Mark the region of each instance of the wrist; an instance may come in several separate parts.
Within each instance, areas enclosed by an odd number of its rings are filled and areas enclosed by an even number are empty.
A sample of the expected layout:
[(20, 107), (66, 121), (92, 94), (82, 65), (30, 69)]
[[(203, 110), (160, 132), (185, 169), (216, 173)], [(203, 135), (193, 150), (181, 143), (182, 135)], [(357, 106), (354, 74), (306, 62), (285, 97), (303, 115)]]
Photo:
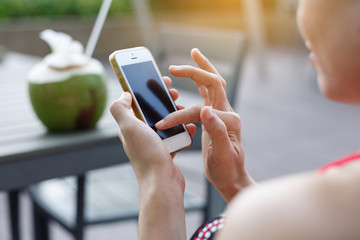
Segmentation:
[(145, 183), (139, 185), (141, 207), (149, 203), (157, 203), (162, 208), (169, 206), (178, 208), (183, 209), (184, 205), (183, 198), (184, 200), (184, 186), (176, 181), (171, 179), (166, 180), (162, 179), (163, 180), (157, 180), (153, 181), (151, 180)]
[(229, 203), (237, 194), (241, 193), (244, 189), (257, 184), (256, 183), (246, 172), (246, 175), (229, 183), (222, 186), (217, 186), (217, 188), (219, 192), (227, 203)]
[(168, 195), (180, 196), (183, 197), (185, 189), (185, 182), (184, 178), (180, 172), (178, 168), (173, 165), (173, 166), (164, 167), (160, 168), (153, 168), (141, 174), (137, 174), (138, 184), (139, 182), (140, 197), (145, 197), (151, 195), (161, 194), (165, 196)]
[(174, 166), (171, 159), (170, 155), (166, 156), (157, 156), (156, 158), (136, 159), (137, 160), (131, 159), (131, 161), (130, 161), (132, 165), (139, 183), (139, 185), (143, 184), (151, 180), (152, 181), (169, 178), (169, 173), (171, 173), (172, 169)]
[(139, 226), (139, 239), (185, 239), (185, 223), (184, 200), (184, 191), (185, 185), (183, 180), (179, 179), (178, 174), (179, 170), (174, 165), (175, 172), (169, 171), (164, 171), (152, 172), (152, 174), (148, 174), (138, 179), (140, 190), (140, 203)]

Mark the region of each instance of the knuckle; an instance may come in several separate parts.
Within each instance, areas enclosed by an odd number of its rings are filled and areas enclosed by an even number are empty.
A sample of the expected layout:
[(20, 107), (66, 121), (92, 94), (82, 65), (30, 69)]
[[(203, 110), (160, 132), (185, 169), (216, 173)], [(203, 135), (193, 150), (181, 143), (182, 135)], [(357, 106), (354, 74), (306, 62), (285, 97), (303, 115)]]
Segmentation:
[(178, 90), (175, 88), (170, 88), (169, 90), (170, 94), (176, 94), (174, 95), (178, 94)]
[(200, 114), (203, 108), (203, 106), (201, 105), (195, 105), (190, 108), (193, 108), (189, 111), (191, 116), (191, 120), (194, 121), (200, 121)]
[(196, 73), (196, 70), (193, 66), (189, 65), (184, 65), (184, 69), (186, 70), (185, 74), (185, 78), (186, 77), (193, 79)]
[(220, 75), (216, 74), (212, 74), (212, 80), (207, 87), (210, 87), (218, 89), (224, 89), (224, 81), (222, 77)]
[(114, 111), (114, 112), (118, 111), (122, 108), (126, 108), (126, 103), (120, 99), (116, 99), (118, 100), (113, 101), (111, 105), (110, 106), (110, 111)]
[(217, 86), (222, 86), (222, 84), (223, 80), (221, 76), (217, 74), (214, 74), (214, 80), (216, 81), (214, 81)]
[(223, 87), (221, 88), (226, 89), (226, 80), (219, 74), (213, 74), (215, 75), (214, 79), (215, 78), (216, 83), (218, 87)]
[(120, 102), (119, 100), (115, 100), (115, 102), (114, 100), (110, 106), (110, 112), (114, 115), (117, 111), (119, 107), (119, 102)]
[(227, 85), (227, 83), (221, 76), (221, 83), (223, 88), (226, 89)]
[(231, 124), (231, 125), (234, 130), (238, 130), (241, 129), (241, 119), (239, 115), (235, 113), (231, 113), (231, 115), (229, 116), (231, 116), (229, 124)]
[(197, 104), (193, 106), (192, 109), (194, 112), (200, 112), (202, 110), (203, 106), (199, 104)]
[(170, 82), (171, 84), (172, 81), (170, 77), (166, 75), (162, 77), (164, 78), (163, 79)]
[(229, 116), (229, 119), (232, 123), (239, 124), (240, 126), (241, 122), (241, 118), (237, 113), (233, 112), (228, 112)]
[(236, 113), (232, 112), (231, 114), (235, 122), (236, 121), (237, 123), (241, 123), (241, 117)]
[(177, 104), (177, 106), (176, 104), (177, 110), (181, 110), (185, 109), (185, 106), (181, 104)]

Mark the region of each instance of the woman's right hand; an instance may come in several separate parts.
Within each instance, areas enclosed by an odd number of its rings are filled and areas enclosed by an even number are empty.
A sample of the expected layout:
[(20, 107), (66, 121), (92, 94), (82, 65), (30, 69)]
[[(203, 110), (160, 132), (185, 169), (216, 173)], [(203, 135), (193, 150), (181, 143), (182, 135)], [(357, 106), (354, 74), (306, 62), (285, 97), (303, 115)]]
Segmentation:
[(198, 88), (205, 106), (195, 106), (183, 109), (170, 114), (155, 125), (159, 129), (166, 129), (175, 126), (180, 123), (198, 122), (202, 124), (202, 148), (204, 165), (207, 178), (219, 191), (228, 203), (240, 190), (254, 183), (244, 167), (244, 151), (241, 136), (241, 121), (239, 116), (233, 110), (226, 97), (226, 82), (204, 55), (202, 55), (198, 49), (193, 49), (191, 53), (193, 60), (198, 64), (199, 68), (188, 66), (171, 66), (169, 70), (174, 75), (180, 77), (187, 77), (192, 79)]

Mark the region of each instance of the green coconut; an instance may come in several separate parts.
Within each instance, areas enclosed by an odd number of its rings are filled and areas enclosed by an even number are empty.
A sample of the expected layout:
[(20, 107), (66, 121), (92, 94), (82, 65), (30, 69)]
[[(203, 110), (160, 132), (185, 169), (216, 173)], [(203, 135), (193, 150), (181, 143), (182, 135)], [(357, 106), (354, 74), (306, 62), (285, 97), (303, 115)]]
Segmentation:
[(89, 58), (73, 50), (68, 52), (60, 51), (55, 54), (51, 54), (44, 59), (31, 70), (28, 77), (29, 91), (30, 98), (34, 111), (43, 124), (51, 131), (67, 131), (81, 129), (93, 128), (102, 115), (106, 105), (107, 93), (106, 76), (104, 68), (98, 60)]

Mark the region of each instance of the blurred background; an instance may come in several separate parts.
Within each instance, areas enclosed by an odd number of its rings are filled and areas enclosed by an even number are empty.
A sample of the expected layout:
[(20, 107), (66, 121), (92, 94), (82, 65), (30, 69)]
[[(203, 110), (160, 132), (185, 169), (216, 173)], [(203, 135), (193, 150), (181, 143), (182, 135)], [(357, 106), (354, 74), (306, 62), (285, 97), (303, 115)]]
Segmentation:
[[(160, 35), (165, 27), (190, 33), (205, 31), (208, 39), (193, 46), (191, 42), (187, 44), (193, 47), (204, 48), (213, 36), (221, 35), (223, 31), (241, 33), (246, 40), (243, 57), (236, 69), (240, 74), (236, 76), (238, 81), (233, 102), (234, 109), (242, 117), (242, 130), (246, 154), (246, 165), (252, 176), (258, 181), (304, 171), (311, 171), (330, 161), (358, 150), (360, 139), (360, 130), (357, 126), (360, 119), (360, 107), (331, 102), (323, 97), (317, 87), (315, 70), (311, 67), (307, 58), (308, 52), (305, 48), (296, 26), (296, 14), (297, 0), (173, 0), (151, 0), (147, 2), (136, 0), (114, 0), (94, 53), (94, 57), (100, 60), (107, 69), (109, 81), (117, 81), (106, 59), (114, 50), (144, 45), (157, 53), (159, 49)], [(48, 28), (66, 33), (86, 45), (101, 4), (100, 0), (0, 0), (0, 59), (5, 58), (9, 51), (42, 58), (50, 52), (48, 45), (39, 39), (39, 32)], [(177, 157), (176, 162), (186, 177), (187, 185), (204, 198), (206, 189), (201, 160), (201, 151), (183, 151)], [(85, 235), (85, 239), (136, 239), (137, 233), (136, 221), (100, 225), (87, 229)], [(21, 200), (22, 239), (31, 239), (33, 229), (29, 197), (23, 193)], [(7, 207), (5, 193), (0, 193), (0, 239), (10, 239)], [(188, 237), (201, 224), (201, 213), (191, 213), (187, 215)], [(216, 55), (222, 56), (226, 46), (214, 43), (210, 54), (219, 69), (232, 67), (231, 62), (227, 64), (217, 63)], [(52, 239), (73, 239), (58, 224), (52, 224), (51, 233)], [(116, 166), (102, 170), (103, 176), (112, 174)], [(174, 61), (178, 63), (187, 62), (179, 55)], [(12, 80), (0, 78), (1, 82)], [(176, 46), (170, 43), (170, 49)]]
[[(40, 56), (44, 56), (48, 51), (45, 44), (38, 37), (38, 33), (45, 28), (50, 28), (68, 33), (76, 39), (86, 44), (96, 16), (102, 1), (92, 0), (59, 1), (43, 0), (28, 1), (24, 0), (2, 0), (0, 8), (1, 28), (0, 43), (9, 49)], [(154, 26), (152, 25), (154, 36), (159, 23), (166, 22), (212, 27), (247, 30), (247, 26), (255, 23), (247, 23), (250, 18), (246, 14), (248, 9), (246, 1), (237, 0), (179, 1), (151, 0), (148, 5)], [(136, 1), (126, 0), (119, 0), (112, 3), (107, 21), (105, 25), (95, 53), (95, 57), (107, 57), (113, 50), (143, 44), (140, 31), (139, 22), (136, 17)], [(293, 45), (299, 40), (296, 28), (295, 17), (296, 1), (292, 0), (283, 1), (273, 0), (261, 0), (261, 15), (259, 19), (266, 42), (270, 44), (285, 45)], [(25, 47), (22, 41), (25, 37), (28, 41)]]

